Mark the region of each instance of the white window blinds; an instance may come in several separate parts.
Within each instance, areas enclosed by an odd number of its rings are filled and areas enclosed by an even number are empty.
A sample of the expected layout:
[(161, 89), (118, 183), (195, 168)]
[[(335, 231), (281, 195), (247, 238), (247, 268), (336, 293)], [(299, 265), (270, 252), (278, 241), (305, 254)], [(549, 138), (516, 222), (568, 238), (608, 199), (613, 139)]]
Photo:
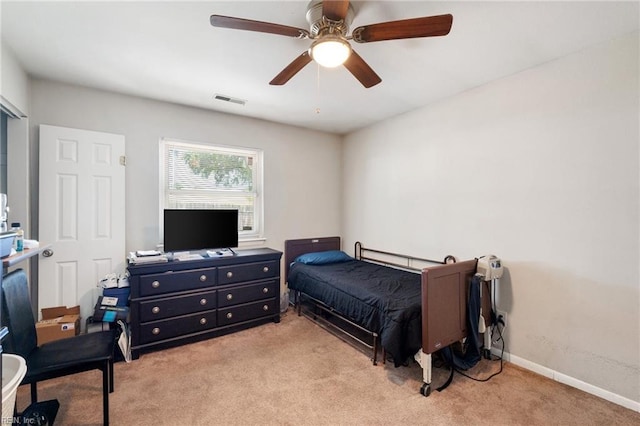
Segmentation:
[(182, 209), (238, 209), (239, 213), (238, 229), (240, 238), (261, 235), (261, 199), (259, 191), (262, 185), (261, 178), (262, 152), (254, 149), (235, 148), (196, 143), (188, 143), (164, 139), (161, 143), (161, 149), (163, 200), (163, 208)]

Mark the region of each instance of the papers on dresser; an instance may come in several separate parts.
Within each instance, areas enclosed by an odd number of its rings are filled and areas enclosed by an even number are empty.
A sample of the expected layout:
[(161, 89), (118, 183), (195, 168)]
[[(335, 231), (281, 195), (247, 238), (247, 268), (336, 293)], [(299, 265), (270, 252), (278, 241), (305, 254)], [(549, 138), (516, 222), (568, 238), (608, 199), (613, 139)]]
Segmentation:
[(157, 263), (161, 263), (168, 262), (168, 258), (165, 254), (157, 253), (159, 254), (138, 256), (135, 252), (130, 252), (128, 259), (130, 264), (136, 264)]
[(157, 256), (162, 255), (162, 252), (161, 252), (157, 250), (139, 250), (135, 252), (135, 256), (140, 257)]
[(207, 250), (206, 252), (208, 256), (212, 258), (216, 257), (220, 257), (233, 256), (234, 254), (232, 251), (228, 250), (224, 249), (226, 250)]

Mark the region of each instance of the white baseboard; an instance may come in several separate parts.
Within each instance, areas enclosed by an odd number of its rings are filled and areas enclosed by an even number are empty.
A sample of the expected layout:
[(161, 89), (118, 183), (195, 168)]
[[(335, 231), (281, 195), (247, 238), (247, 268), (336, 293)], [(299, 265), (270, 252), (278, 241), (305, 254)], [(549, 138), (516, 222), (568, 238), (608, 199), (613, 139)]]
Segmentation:
[[(634, 411), (640, 412), (640, 403), (582, 381), (525, 359), (505, 352), (503, 356), (504, 360), (543, 376), (567, 385), (578, 389)], [(494, 347), (491, 351), (495, 356), (500, 356), (501, 350)]]

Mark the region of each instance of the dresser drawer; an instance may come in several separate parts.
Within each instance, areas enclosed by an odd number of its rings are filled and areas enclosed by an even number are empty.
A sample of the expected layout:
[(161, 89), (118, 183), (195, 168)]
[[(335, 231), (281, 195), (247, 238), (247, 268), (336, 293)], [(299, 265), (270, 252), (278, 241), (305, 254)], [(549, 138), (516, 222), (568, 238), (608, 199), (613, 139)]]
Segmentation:
[(230, 288), (220, 289), (217, 296), (217, 306), (222, 307), (255, 301), (268, 298), (274, 298), (276, 295), (278, 284), (277, 280), (272, 280), (248, 285), (242, 285)]
[(253, 319), (276, 314), (278, 312), (276, 305), (275, 298), (267, 300), (229, 307), (221, 308), (218, 311), (218, 326), (222, 326)]
[(244, 281), (249, 281), (275, 277), (279, 275), (279, 261), (267, 261), (263, 262), (251, 263), (246, 264), (223, 267), (218, 268), (218, 284), (221, 285)]
[(144, 275), (140, 276), (140, 286), (139, 290), (140, 296), (150, 296), (173, 292), (198, 289), (212, 286), (216, 284), (216, 268), (205, 268), (201, 269), (182, 271), (174, 271), (157, 274)]
[(139, 309), (140, 321), (145, 322), (158, 320), (170, 317), (210, 310), (216, 308), (216, 290), (181, 296), (168, 297), (151, 301), (139, 302)]
[(141, 324), (140, 327), (140, 336), (139, 340), (141, 344), (145, 344), (201, 331), (211, 329), (216, 327), (216, 311), (212, 310), (194, 314)]

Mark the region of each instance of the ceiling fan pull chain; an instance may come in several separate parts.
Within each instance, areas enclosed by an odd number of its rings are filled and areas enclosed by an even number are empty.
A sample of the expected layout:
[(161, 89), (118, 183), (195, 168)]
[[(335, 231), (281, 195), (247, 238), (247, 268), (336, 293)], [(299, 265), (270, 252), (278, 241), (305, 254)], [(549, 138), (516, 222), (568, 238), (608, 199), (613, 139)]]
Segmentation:
[(316, 110), (316, 114), (320, 114), (320, 106), (319, 108), (320, 102), (320, 70), (321, 66), (318, 64), (316, 64), (317, 70), (317, 83), (316, 102), (317, 105)]

